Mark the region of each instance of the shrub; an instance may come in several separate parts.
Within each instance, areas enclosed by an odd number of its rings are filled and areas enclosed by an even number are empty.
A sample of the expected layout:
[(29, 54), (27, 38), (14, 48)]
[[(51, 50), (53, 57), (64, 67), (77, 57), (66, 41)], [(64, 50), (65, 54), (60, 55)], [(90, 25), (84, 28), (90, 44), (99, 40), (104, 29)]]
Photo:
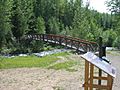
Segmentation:
[(119, 50), (120, 48), (120, 36), (116, 38), (113, 44), (113, 46), (118, 48)]

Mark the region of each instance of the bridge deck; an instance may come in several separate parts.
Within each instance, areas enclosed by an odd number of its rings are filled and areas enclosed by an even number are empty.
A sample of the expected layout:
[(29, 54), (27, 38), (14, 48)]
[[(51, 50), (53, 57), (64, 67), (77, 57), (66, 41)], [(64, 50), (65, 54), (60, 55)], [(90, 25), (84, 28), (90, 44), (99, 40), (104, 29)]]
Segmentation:
[(88, 41), (77, 38), (75, 38), (64, 36), (49, 34), (37, 34), (33, 35), (26, 35), (25, 37), (26, 39), (37, 40), (43, 41), (51, 43), (53, 43), (65, 46), (79, 51), (82, 52), (88, 52), (89, 51), (94, 52), (98, 51), (98, 44), (95, 42)]

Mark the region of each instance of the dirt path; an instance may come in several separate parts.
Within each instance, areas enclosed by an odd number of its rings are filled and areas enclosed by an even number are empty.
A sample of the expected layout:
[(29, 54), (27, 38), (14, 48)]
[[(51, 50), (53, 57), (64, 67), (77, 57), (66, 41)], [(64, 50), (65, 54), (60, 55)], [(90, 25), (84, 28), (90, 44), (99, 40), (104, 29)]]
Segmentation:
[(112, 65), (116, 67), (117, 71), (117, 75), (115, 79), (114, 78), (113, 90), (120, 90), (120, 54), (107, 54), (107, 56), (112, 63)]
[(73, 68), (77, 70), (75, 72), (71, 72), (63, 70), (44, 69), (38, 68), (24, 68), (12, 69), (8, 69), (0, 70), (0, 90), (82, 90), (82, 85), (84, 78), (83, 80), (84, 73), (81, 72), (84, 72), (84, 65), (83, 67), (84, 60), (82, 60), (81, 61), (80, 56), (76, 55), (71, 55), (70, 57), (64, 58), (60, 57), (60, 60), (57, 61), (57, 63), (67, 61), (73, 59), (81, 62), (81, 65), (77, 66), (79, 65), (74, 66)]
[[(51, 70), (46, 69), (36, 68), (26, 68), (10, 69), (6, 69), (0, 70), (0, 90), (83, 90), (82, 85), (82, 84), (84, 81), (84, 60), (81, 59), (80, 56), (76, 55), (73, 55), (67, 59), (62, 57), (59, 57), (62, 59), (57, 61), (59, 62), (56, 63), (67, 61), (72, 59), (73, 57), (76, 60), (80, 60), (81, 64), (81, 65), (73, 67), (73, 68), (77, 70), (75, 72), (71, 72), (63, 70), (57, 70), (49, 69)], [(114, 81), (113, 90), (120, 90), (120, 55), (116, 55), (108, 54), (107, 56), (111, 61), (113, 65), (117, 68), (117, 76)]]
[(79, 88), (81, 88), (80, 84), (82, 84), (82, 77), (80, 72), (70, 72), (62, 70), (57, 70), (59, 71), (54, 70), (50, 70), (37, 68), (23, 68), (21, 69), (16, 69), (2, 70), (0, 74), (0, 90), (82, 90)]

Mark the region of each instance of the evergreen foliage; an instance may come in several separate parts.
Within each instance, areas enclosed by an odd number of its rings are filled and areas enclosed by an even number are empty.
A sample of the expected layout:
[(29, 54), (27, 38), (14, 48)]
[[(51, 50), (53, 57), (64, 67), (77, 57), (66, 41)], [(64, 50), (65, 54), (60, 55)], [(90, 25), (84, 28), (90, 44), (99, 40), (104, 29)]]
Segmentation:
[(12, 27), (10, 17), (11, 19), (11, 15), (12, 11), (11, 13), (12, 4), (12, 0), (0, 0), (0, 49), (1, 51), (2, 47), (4, 47), (9, 44), (10, 44), (10, 42), (12, 38), (11, 27)]
[(42, 17), (38, 17), (36, 23), (37, 21), (36, 28), (36, 33), (41, 34), (45, 34), (45, 22), (43, 18)]
[(100, 35), (104, 38), (104, 44), (108, 46), (112, 46), (112, 45), (119, 48), (120, 44), (120, 37), (119, 39), (120, 31), (120, 1), (118, 0), (112, 0), (108, 2), (107, 3), (109, 10), (110, 8), (111, 14), (105, 13), (101, 13), (94, 10), (90, 10), (89, 7), (89, 2), (85, 7), (83, 4), (83, 0), (0, 0), (0, 50), (1, 52), (4, 48), (9, 49), (11, 49), (11, 47), (13, 51), (18, 50), (18, 51), (27, 49), (27, 50), (22, 52), (30, 51), (29, 50), (33, 45), (37, 46), (33, 49), (30, 50), (37, 51), (36, 47), (39, 45), (39, 50), (40, 50), (44, 47), (44, 43), (42, 42), (35, 42), (35, 41), (24, 43), (21, 41), (23, 36), (27, 34), (57, 34), (70, 36), (88, 40), (95, 41), (97, 40)]

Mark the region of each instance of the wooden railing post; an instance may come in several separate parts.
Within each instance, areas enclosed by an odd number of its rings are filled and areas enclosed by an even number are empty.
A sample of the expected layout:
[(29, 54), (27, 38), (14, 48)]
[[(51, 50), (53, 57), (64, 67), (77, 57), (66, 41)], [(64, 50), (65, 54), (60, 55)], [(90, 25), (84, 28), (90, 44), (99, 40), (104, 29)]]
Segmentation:
[(59, 45), (62, 45), (62, 40), (60, 36), (59, 39)]
[(43, 33), (42, 36), (43, 42), (45, 37)]
[(67, 37), (65, 37), (65, 45), (67, 48)]

